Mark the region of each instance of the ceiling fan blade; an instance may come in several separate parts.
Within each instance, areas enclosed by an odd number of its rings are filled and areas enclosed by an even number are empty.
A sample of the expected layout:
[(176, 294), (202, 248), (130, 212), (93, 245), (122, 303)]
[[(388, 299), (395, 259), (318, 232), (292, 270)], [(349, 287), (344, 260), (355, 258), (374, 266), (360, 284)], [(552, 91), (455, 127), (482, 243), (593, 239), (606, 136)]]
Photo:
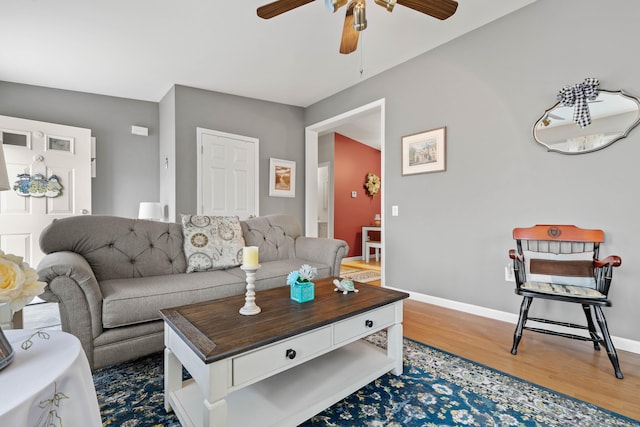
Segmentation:
[(355, 3), (353, 0), (348, 6), (345, 18), (340, 46), (340, 54), (349, 54), (355, 51), (357, 47), (359, 36), (359, 31), (355, 30), (353, 25), (354, 21), (354, 17), (353, 12)]
[(264, 19), (269, 19), (304, 5), (315, 0), (278, 0), (271, 3), (262, 6), (257, 9), (257, 15)]
[(454, 14), (457, 10), (458, 4), (455, 0), (397, 0), (397, 3), (406, 7), (413, 9), (417, 11), (431, 16), (441, 20), (445, 20)]

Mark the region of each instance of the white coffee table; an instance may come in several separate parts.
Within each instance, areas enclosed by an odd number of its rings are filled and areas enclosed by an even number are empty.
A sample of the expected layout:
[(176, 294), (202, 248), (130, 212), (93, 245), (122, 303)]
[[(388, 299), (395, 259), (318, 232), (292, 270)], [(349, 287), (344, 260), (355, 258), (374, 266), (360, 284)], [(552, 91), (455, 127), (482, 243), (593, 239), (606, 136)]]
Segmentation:
[[(256, 301), (263, 311), (257, 316), (241, 316), (237, 310), (244, 305), (244, 295), (161, 311), (165, 324), (165, 408), (174, 410), (183, 426), (296, 426), (389, 371), (397, 375), (402, 374), (402, 301), (409, 294), (363, 284), (356, 283), (359, 293), (342, 294), (334, 291), (331, 278), (317, 281), (315, 301), (300, 304), (289, 299), (289, 287), (284, 287), (257, 292)], [(360, 339), (387, 328), (387, 351), (383, 350)], [(182, 366), (188, 370), (193, 379), (182, 384)]]

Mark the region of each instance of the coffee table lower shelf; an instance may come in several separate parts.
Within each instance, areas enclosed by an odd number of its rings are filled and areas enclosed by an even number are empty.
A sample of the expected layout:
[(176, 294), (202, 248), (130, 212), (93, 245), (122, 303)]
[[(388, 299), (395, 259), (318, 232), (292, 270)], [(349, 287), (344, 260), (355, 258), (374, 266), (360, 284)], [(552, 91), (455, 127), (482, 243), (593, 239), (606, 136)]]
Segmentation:
[[(386, 351), (362, 340), (358, 340), (290, 369), (251, 385), (231, 392), (227, 397), (228, 425), (240, 427), (253, 426), (295, 426), (320, 412), (374, 380), (395, 368), (397, 364), (393, 358), (388, 357)], [(204, 398), (197, 384), (190, 379), (184, 383), (182, 388), (168, 395), (170, 403), (183, 426), (203, 426), (203, 404)]]

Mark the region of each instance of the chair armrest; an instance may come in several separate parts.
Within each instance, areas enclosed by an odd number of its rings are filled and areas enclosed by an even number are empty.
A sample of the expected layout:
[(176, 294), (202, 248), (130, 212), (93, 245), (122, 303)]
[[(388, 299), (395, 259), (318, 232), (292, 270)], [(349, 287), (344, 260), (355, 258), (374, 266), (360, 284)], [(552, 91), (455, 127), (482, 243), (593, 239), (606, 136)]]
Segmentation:
[(523, 256), (517, 253), (518, 252), (514, 249), (510, 249), (509, 252), (509, 258), (513, 260), (517, 259), (516, 258), (520, 261), (523, 261)]
[(330, 275), (335, 276), (339, 276), (341, 262), (348, 252), (348, 246), (345, 241), (338, 239), (308, 237), (300, 236), (295, 240), (295, 247), (296, 257), (314, 261), (318, 261), (331, 267)]
[(509, 254), (509, 258), (513, 260), (513, 266), (514, 276), (517, 288), (523, 285), (526, 279), (526, 275), (524, 263), (524, 255), (520, 254), (514, 249), (510, 249), (508, 253)]
[[(67, 251), (49, 253), (40, 262), (37, 269), (39, 280), (47, 283), (44, 293), (39, 296), (44, 300), (59, 303), (60, 316), (63, 330), (72, 334), (79, 338), (88, 357), (93, 354), (93, 339), (102, 333), (102, 303), (103, 297), (97, 280), (91, 267), (85, 258), (76, 253)], [(88, 348), (92, 348), (89, 353)]]
[(594, 266), (598, 268), (610, 265), (613, 267), (617, 267), (621, 265), (621, 259), (619, 256), (611, 255), (613, 256), (609, 256), (602, 260), (594, 260)]

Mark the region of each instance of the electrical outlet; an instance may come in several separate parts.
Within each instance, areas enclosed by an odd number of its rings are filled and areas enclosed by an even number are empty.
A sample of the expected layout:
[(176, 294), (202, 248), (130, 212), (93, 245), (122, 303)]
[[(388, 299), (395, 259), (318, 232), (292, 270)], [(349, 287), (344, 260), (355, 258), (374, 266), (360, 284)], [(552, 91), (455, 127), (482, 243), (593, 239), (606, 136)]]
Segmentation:
[(507, 265), (506, 267), (505, 265), (505, 281), (511, 282), (515, 282), (515, 278), (513, 269), (511, 265)]

